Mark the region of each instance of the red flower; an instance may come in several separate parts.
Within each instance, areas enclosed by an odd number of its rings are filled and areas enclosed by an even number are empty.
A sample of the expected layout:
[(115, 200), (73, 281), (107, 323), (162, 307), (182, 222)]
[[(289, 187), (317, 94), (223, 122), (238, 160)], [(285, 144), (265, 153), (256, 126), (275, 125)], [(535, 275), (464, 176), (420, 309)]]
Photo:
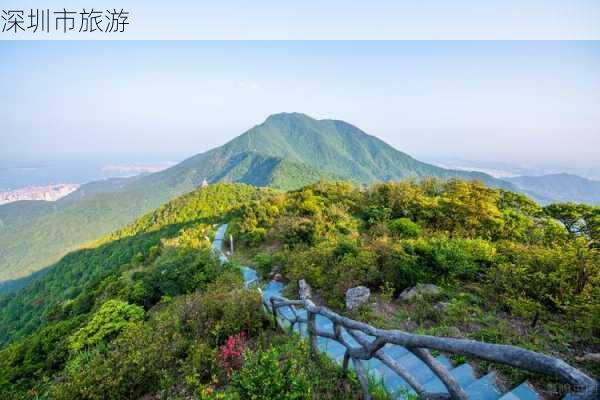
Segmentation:
[(243, 361), (243, 355), (246, 345), (246, 338), (244, 332), (237, 333), (239, 334), (228, 337), (226, 343), (219, 348), (218, 357), (219, 364), (226, 370), (228, 378), (230, 377), (232, 371), (241, 368)]

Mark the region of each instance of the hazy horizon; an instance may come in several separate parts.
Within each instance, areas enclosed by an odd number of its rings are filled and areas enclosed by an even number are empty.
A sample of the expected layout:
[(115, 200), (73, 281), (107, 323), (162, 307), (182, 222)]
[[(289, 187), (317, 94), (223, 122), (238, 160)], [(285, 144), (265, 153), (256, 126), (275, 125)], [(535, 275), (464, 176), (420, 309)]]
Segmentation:
[(178, 161), (223, 144), (277, 112), (302, 112), (316, 118), (342, 119), (419, 159), (456, 158), (552, 168), (598, 169), (600, 162), (600, 42), (16, 42), (4, 42), (0, 44), (0, 84), (5, 96), (0, 112), (4, 130), (0, 138), (0, 157), (4, 164), (66, 159), (121, 160), (132, 162)]

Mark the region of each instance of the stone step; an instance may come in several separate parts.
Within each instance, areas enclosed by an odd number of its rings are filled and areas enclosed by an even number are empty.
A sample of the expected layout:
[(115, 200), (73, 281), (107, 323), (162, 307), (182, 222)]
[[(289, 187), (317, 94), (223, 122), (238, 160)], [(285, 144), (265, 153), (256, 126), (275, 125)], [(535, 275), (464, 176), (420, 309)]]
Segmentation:
[(396, 361), (407, 354), (408, 350), (402, 346), (396, 345), (388, 344), (383, 347), (382, 351), (387, 355)]
[(496, 374), (492, 372), (478, 379), (465, 388), (464, 388), (468, 398), (470, 399), (485, 400), (494, 400), (498, 399), (503, 395), (497, 384)]
[(503, 400), (541, 400), (542, 398), (528, 382), (524, 382), (518, 386), (505, 394), (499, 399)]
[[(475, 381), (476, 379), (472, 366), (467, 363), (464, 363), (450, 370), (451, 375), (454, 377), (462, 388), (465, 388)], [(432, 393), (448, 393), (446, 388), (439, 378), (435, 377), (429, 381), (425, 383), (424, 387), (427, 392)]]

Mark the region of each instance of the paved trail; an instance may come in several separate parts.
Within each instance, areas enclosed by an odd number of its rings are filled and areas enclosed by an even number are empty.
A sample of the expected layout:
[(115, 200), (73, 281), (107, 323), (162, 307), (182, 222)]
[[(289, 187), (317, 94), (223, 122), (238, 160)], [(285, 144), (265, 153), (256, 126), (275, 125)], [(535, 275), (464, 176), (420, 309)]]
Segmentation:
[[(523, 383), (504, 395), (497, 385), (495, 376), (493, 372), (477, 378), (471, 365), (467, 363), (454, 366), (446, 356), (441, 355), (436, 357), (452, 374), (466, 393), (469, 399), (478, 400), (537, 400), (541, 398), (527, 382)], [(382, 350), (410, 372), (421, 385), (431, 393), (447, 393), (447, 389), (440, 380), (426, 364), (402, 346), (388, 344)], [(364, 363), (365, 367), (374, 379), (381, 380), (388, 391), (395, 394), (395, 398), (405, 398), (415, 394), (414, 390), (400, 377), (375, 358)], [(318, 344), (321, 351), (340, 364), (342, 363), (345, 347), (338, 342), (330, 339), (319, 337)], [(228, 224), (223, 224), (218, 228), (212, 245), (214, 251), (218, 252), (221, 261), (226, 262), (227, 258), (222, 251)], [(272, 296), (280, 297), (283, 286), (280, 282), (270, 281), (262, 290), (262, 295), (267, 304)], [(256, 271), (248, 267), (241, 267), (246, 287), (258, 282)], [(319, 329), (333, 333), (333, 325), (331, 321), (320, 315), (316, 315), (316, 324)], [(302, 337), (307, 335), (306, 324), (296, 325), (295, 329)], [(344, 330), (343, 336), (350, 344), (358, 346), (358, 343)], [(291, 310), (282, 307), (281, 312), (291, 317)], [(298, 314), (306, 319), (306, 310), (298, 310)], [(368, 339), (373, 339), (367, 335), (363, 336)]]

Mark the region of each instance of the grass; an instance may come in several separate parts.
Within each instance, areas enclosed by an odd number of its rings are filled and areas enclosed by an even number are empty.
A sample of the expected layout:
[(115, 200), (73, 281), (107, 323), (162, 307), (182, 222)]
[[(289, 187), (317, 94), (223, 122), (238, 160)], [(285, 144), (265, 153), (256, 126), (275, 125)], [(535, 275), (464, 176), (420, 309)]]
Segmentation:
[[(590, 362), (584, 363), (576, 360), (574, 355), (582, 353), (578, 343), (578, 338), (564, 329), (565, 322), (555, 315), (544, 315), (535, 327), (531, 327), (531, 319), (516, 317), (497, 309), (496, 304), (486, 296), (486, 288), (481, 286), (463, 288), (447, 288), (437, 297), (420, 297), (411, 303), (392, 301), (388, 307), (393, 309), (393, 318), (387, 320), (383, 327), (390, 329), (395, 328), (420, 334), (466, 338), (491, 343), (510, 344), (563, 359), (568, 363), (587, 372), (591, 376), (598, 376), (598, 366)], [(474, 359), (458, 354), (449, 354), (450, 358), (455, 366), (469, 361), (481, 375), (493, 370), (498, 373), (500, 384), (510, 389), (527, 380), (550, 399), (558, 395), (557, 387), (566, 390), (562, 383), (551, 377), (500, 364)], [(370, 319), (377, 320), (377, 316)]]
[[(386, 329), (400, 329), (420, 334), (450, 337), (460, 337), (490, 343), (510, 344), (563, 359), (570, 364), (582, 369), (591, 376), (599, 376), (600, 367), (595, 363), (577, 361), (574, 356), (581, 353), (577, 338), (564, 329), (564, 322), (557, 315), (544, 315), (535, 327), (531, 327), (531, 318), (518, 317), (502, 311), (492, 299), (484, 285), (471, 284), (463, 287), (445, 287), (441, 294), (434, 296), (420, 296), (412, 303), (405, 303), (394, 300), (383, 287), (380, 293), (372, 293), (372, 298), (375, 302), (375, 307), (365, 306), (351, 313), (341, 312), (352, 318)], [(557, 388), (565, 390), (565, 386), (555, 379), (547, 376), (504, 365), (471, 358), (458, 354), (447, 354), (455, 366), (467, 362), (471, 363), (479, 374), (483, 375), (493, 370), (497, 373), (500, 385), (508, 389), (512, 388), (525, 381), (532, 383), (536, 389), (549, 398), (555, 398), (559, 392)], [(371, 376), (369, 378), (374, 398), (379, 399), (398, 398), (412, 398), (411, 393), (391, 394), (387, 391), (381, 380)], [(256, 252), (240, 248), (232, 258), (244, 265), (254, 265)]]

